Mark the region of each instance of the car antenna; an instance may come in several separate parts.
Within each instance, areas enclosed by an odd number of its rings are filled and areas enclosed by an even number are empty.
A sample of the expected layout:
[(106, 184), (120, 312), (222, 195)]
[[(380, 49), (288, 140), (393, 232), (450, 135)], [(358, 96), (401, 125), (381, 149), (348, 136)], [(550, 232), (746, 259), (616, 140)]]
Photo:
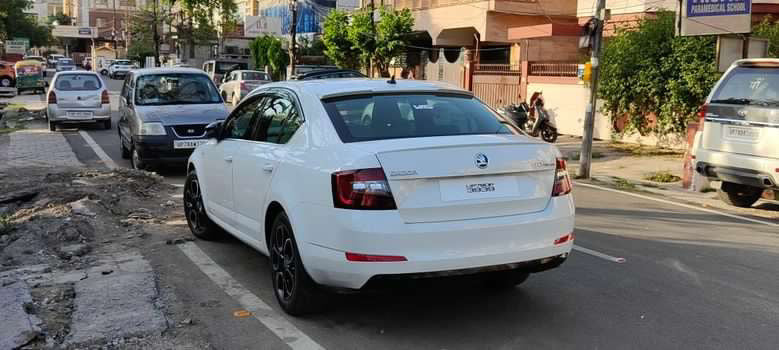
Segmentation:
[(393, 74), (390, 79), (390, 80), (387, 81), (388, 84), (396, 84), (395, 75)]

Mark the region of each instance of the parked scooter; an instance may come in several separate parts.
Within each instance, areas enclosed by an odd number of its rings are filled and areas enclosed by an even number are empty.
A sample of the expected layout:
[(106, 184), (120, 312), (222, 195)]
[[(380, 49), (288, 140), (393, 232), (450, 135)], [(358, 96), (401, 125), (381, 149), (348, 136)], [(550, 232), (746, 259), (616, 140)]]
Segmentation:
[(536, 137), (540, 136), (544, 141), (552, 143), (556, 141), (558, 135), (556, 126), (551, 121), (547, 112), (544, 108), (544, 101), (542, 92), (535, 92), (531, 97), (529, 106), (525, 101), (518, 104), (510, 104), (503, 108), (502, 112), (509, 117), (525, 132), (531, 136)]

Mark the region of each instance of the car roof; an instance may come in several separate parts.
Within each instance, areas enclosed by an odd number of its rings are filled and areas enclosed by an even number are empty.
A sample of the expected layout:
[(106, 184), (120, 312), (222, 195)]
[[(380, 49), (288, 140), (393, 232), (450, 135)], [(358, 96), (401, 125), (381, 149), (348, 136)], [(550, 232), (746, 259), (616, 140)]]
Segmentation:
[(133, 72), (136, 76), (149, 75), (159, 74), (180, 73), (185, 73), (206, 75), (207, 76), (205, 72), (201, 70), (196, 68), (182, 67), (165, 67), (163, 68), (148, 68), (133, 70)]
[(74, 71), (67, 71), (57, 72), (56, 75), (67, 75), (84, 74), (97, 75), (97, 73), (92, 71), (82, 70), (78, 70)]
[(394, 84), (388, 79), (350, 78), (341, 78), (337, 79), (307, 80), (292, 80), (272, 83), (264, 85), (256, 91), (261, 91), (269, 88), (280, 87), (288, 88), (297, 91), (310, 93), (320, 99), (344, 96), (375, 93), (403, 93), (426, 92), (447, 92), (468, 95), (472, 95), (472, 93), (461, 89), (453, 85), (441, 82), (433, 81), (407, 80), (396, 80)]
[(320, 75), (325, 74), (338, 73), (347, 72), (352, 73), (356, 73), (362, 75), (364, 74), (354, 70), (344, 69), (316, 69), (314, 70), (302, 73), (296, 75), (297, 78), (301, 78), (306, 77)]

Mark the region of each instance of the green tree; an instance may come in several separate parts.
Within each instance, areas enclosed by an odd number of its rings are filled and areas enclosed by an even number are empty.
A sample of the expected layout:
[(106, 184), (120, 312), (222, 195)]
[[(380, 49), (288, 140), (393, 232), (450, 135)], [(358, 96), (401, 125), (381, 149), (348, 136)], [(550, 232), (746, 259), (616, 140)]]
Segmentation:
[(36, 47), (48, 45), (51, 41), (50, 28), (47, 26), (42, 26), (38, 24), (34, 17), (24, 12), (32, 6), (32, 2), (28, 0), (0, 0), (0, 40), (5, 40), (17, 37), (28, 38), (30, 41), (30, 45)]
[(374, 29), (372, 24), (370, 11), (364, 9), (354, 12), (351, 16), (351, 20), (346, 32), (340, 35), (346, 35), (347, 40), (351, 43), (353, 52), (357, 52), (359, 61), (363, 67), (369, 67), (373, 58), (376, 47), (376, 42), (374, 34)]
[(198, 45), (208, 45), (216, 42), (219, 38), (217, 28), (221, 25), (223, 31), (228, 31), (233, 28), (237, 20), (237, 6), (234, 0), (164, 0), (173, 7), (177, 5), (178, 11), (169, 18), (168, 24), (174, 27), (179, 38), (186, 43), (189, 49), (189, 58), (195, 58), (195, 47)]
[(257, 69), (262, 69), (267, 66), (271, 75), (276, 79), (280, 79), (289, 63), (289, 56), (287, 52), (283, 47), (282, 41), (278, 38), (266, 35), (254, 39), (249, 45), (252, 59), (254, 64)]
[[(642, 19), (637, 28), (618, 30), (616, 35), (608, 41), (604, 47), (602, 60), (601, 83), (599, 87), (599, 95), (604, 101), (604, 109), (613, 118), (629, 117), (628, 129), (635, 130), (643, 134), (655, 132), (661, 135), (685, 130), (688, 122), (694, 119), (695, 112), (699, 107), (720, 75), (715, 68), (715, 39), (711, 37), (676, 37), (674, 30), (674, 13), (662, 12), (655, 18)], [(657, 117), (657, 124), (652, 126), (646, 117), (653, 114)]]
[(376, 25), (376, 46), (373, 57), (377, 70), (385, 77), (389, 76), (389, 66), (391, 61), (405, 52), (409, 36), (412, 32), (414, 20), (410, 10), (406, 8), (399, 11), (395, 10), (388, 10), (385, 8), (380, 8), (380, 20)]
[(349, 30), (349, 17), (346, 12), (339, 10), (332, 10), (326, 17), (323, 24), (322, 42), (324, 45), (324, 54), (338, 66), (342, 68), (358, 69), (360, 65), (360, 52), (352, 43), (348, 36)]
[(47, 21), (48, 24), (53, 25), (55, 22), (59, 25), (72, 25), (73, 23), (73, 18), (70, 17), (66, 15), (61, 12), (57, 13), (58, 14), (48, 16)]
[(768, 39), (768, 57), (779, 57), (779, 25), (771, 15), (765, 17), (759, 24), (753, 27), (753, 37)]

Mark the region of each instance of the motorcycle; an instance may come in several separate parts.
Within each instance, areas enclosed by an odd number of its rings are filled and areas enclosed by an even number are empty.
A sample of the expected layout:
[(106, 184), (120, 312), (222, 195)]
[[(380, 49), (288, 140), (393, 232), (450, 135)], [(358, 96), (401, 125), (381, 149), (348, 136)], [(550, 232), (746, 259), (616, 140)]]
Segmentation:
[(540, 136), (545, 142), (554, 143), (558, 135), (556, 126), (551, 121), (547, 112), (544, 108), (544, 101), (542, 92), (536, 92), (531, 96), (530, 104), (523, 102), (516, 104), (510, 104), (503, 108), (502, 112), (509, 117), (526, 133), (531, 136), (536, 137)]

